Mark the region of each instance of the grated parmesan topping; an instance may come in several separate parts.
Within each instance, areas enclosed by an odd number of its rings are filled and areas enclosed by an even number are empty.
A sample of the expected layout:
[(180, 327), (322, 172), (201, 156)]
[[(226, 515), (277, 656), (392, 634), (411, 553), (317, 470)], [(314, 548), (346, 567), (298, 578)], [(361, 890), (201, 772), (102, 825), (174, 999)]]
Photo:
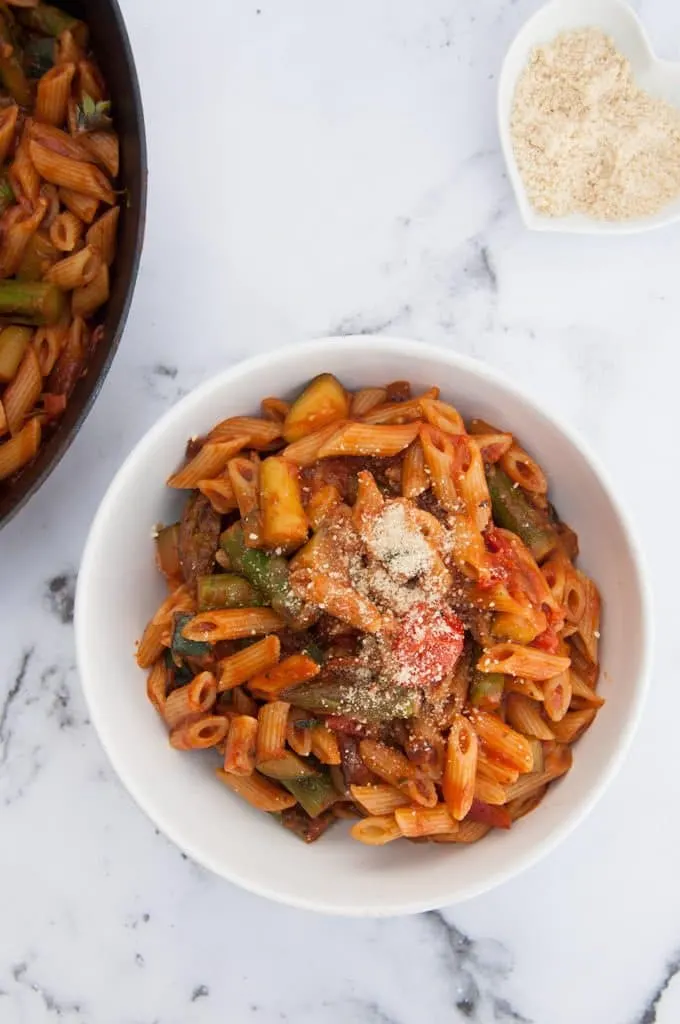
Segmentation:
[(412, 528), (407, 521), (403, 505), (395, 502), (387, 505), (374, 526), (367, 543), (368, 550), (383, 564), (390, 575), (405, 580), (409, 580), (426, 572), (432, 568), (433, 560), (431, 547), (422, 535)]

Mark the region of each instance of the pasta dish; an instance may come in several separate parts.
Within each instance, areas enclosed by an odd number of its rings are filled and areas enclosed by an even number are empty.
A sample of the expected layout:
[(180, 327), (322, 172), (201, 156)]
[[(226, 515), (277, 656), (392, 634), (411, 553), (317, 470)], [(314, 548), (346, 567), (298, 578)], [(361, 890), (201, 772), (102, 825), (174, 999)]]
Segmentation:
[(185, 462), (166, 483), (188, 493), (180, 521), (157, 530), (156, 561), (170, 591), (144, 631), (137, 650), (138, 665), (148, 670), (147, 695), (166, 725), (172, 746), (181, 751), (211, 750), (220, 782), (309, 843), (339, 819), (351, 819), (351, 836), (365, 844), (380, 845), (402, 838), (443, 843), (473, 843), (495, 828), (506, 829), (538, 805), (551, 784), (571, 768), (572, 745), (592, 723), (604, 700), (597, 694), (600, 599), (595, 585), (575, 564), (579, 543), (549, 501), (546, 475), (510, 432), (477, 418), (466, 423), (453, 405), (441, 400), (437, 386), (415, 396), (404, 381), (349, 392), (328, 372), (312, 380), (293, 402), (263, 398), (260, 416), (232, 416), (188, 443)]
[(82, 376), (103, 329), (92, 319), (109, 298), (109, 269), (115, 257), (120, 198), (113, 185), (119, 170), (119, 141), (112, 124), (106, 86), (89, 50), (87, 25), (59, 8), (33, 0), (9, 0), (0, 7), (0, 313), (0, 481), (11, 477), (33, 460), (46, 433), (58, 423), (77, 380)]

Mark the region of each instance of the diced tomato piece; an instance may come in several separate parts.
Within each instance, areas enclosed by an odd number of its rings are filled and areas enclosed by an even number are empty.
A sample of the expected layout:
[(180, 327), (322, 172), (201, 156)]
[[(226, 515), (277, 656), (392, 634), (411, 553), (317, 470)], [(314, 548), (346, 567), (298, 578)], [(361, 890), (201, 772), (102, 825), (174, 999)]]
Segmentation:
[(551, 654), (556, 654), (559, 647), (559, 639), (557, 634), (552, 626), (548, 626), (545, 631), (536, 636), (529, 646), (531, 646)]
[(475, 798), (467, 817), (471, 820), (490, 825), (497, 828), (507, 829), (511, 828), (512, 820), (508, 811), (504, 806), (491, 805), (483, 802)]
[(448, 608), (433, 608), (425, 604), (417, 604), (399, 620), (391, 650), (398, 665), (400, 680), (405, 685), (424, 686), (433, 685), (439, 682), (453, 670), (463, 649), (465, 627), (461, 620)]

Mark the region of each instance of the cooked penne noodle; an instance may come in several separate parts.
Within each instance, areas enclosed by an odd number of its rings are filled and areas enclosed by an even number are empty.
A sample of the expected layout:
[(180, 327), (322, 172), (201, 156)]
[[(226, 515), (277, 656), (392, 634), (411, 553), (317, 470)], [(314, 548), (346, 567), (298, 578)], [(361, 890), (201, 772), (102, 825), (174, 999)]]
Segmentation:
[(577, 631), (587, 655), (591, 662), (597, 662), (600, 618), (600, 598), (597, 589), (592, 581), (582, 573), (577, 570), (572, 570), (568, 575), (565, 587), (564, 603), (566, 608), (567, 618), (576, 625)]
[(323, 459), (338, 456), (356, 455), (365, 456), (379, 456), (386, 457), (395, 455), (412, 443), (418, 433), (419, 425), (410, 423), (402, 425), (388, 426), (349, 422), (340, 428), (326, 441), (320, 447), (317, 457)]
[(280, 655), (280, 642), (277, 636), (271, 635), (220, 661), (219, 668), (218, 691), (223, 692), (228, 691), (270, 668), (278, 662)]
[[(259, 479), (260, 471), (258, 463), (244, 457), (231, 457), (226, 464), (227, 470), (241, 518), (244, 519), (259, 508)], [(241, 443), (244, 438), (235, 438), (234, 440), (225, 444), (233, 444), (237, 442), (243, 447)]]
[(277, 631), (284, 627), (284, 623), (280, 616), (269, 608), (216, 609), (197, 614), (187, 623), (182, 632), (185, 639), (202, 641), (212, 644), (220, 641), (244, 638)]
[(185, 720), (181, 722), (171, 730), (169, 736), (170, 744), (179, 750), (206, 749), (220, 745), (227, 734), (229, 723), (225, 717), (213, 715), (203, 715), (193, 720)]
[(225, 442), (206, 443), (194, 457), (183, 467), (168, 478), (166, 486), (182, 489), (194, 489), (202, 479), (215, 477), (223, 471), (235, 453), (241, 450), (243, 446), (243, 438), (236, 438)]
[(6, 160), (14, 141), (19, 109), (17, 104), (13, 103), (0, 110), (0, 163)]
[(57, 215), (52, 222), (49, 229), (49, 236), (53, 245), (61, 252), (72, 252), (81, 242), (84, 231), (84, 223), (70, 211), (66, 211)]
[(42, 389), (42, 377), (38, 360), (34, 347), (30, 344), (26, 350), (16, 375), (6, 388), (3, 397), (4, 410), (8, 427), (11, 434), (15, 435), (20, 432), (29, 413), (33, 408), (39, 397)]
[(550, 740), (555, 738), (555, 734), (546, 722), (541, 712), (542, 706), (541, 704), (517, 693), (508, 693), (506, 700), (506, 714), (508, 723), (515, 729), (527, 736), (536, 738), (540, 740)]
[(169, 671), (163, 659), (162, 658), (155, 662), (148, 675), (147, 680), (147, 697), (159, 714), (163, 715), (166, 698), (169, 679)]
[(40, 420), (36, 417), (32, 417), (21, 431), (13, 438), (0, 444), (0, 480), (7, 479), (31, 461), (37, 453), (40, 444), (41, 434)]
[(349, 584), (345, 585), (336, 582), (323, 575), (312, 573), (306, 587), (306, 592), (309, 600), (327, 613), (349, 624), (355, 628), (370, 633), (376, 633), (382, 628), (384, 621), (383, 617), (375, 604), (352, 588)]
[(553, 722), (559, 722), (567, 712), (572, 699), (571, 676), (570, 671), (565, 671), (543, 682), (543, 692), (544, 696), (543, 703), (547, 717)]
[(296, 798), (275, 783), (255, 773), (249, 776), (237, 775), (218, 768), (216, 774), (219, 780), (257, 809), (266, 812), (277, 813), (295, 806), (297, 802)]
[(3, 404), (0, 400), (0, 437), (8, 433), (8, 429), (6, 417)]
[(549, 654), (536, 648), (523, 647), (513, 643), (500, 643), (487, 649), (477, 663), (478, 670), (487, 673), (501, 673), (541, 681), (546, 680), (568, 670), (570, 665), (570, 658)]
[(29, 141), (29, 154), (33, 164), (42, 178), (60, 187), (79, 193), (110, 205), (115, 203), (115, 195), (108, 179), (104, 173), (92, 163), (74, 160), (47, 148), (33, 141)]
[(224, 440), (245, 435), (247, 436), (247, 445), (256, 450), (266, 449), (282, 437), (281, 425), (270, 420), (253, 417), (232, 417), (216, 425), (209, 433), (208, 440)]
[(517, 782), (506, 790), (507, 802), (509, 804), (513, 801), (526, 798), (540, 790), (548, 783), (553, 781), (566, 771), (566, 767), (564, 771), (556, 773), (555, 769), (546, 769), (540, 772), (526, 774), (520, 777)]
[(252, 775), (256, 765), (257, 738), (258, 732), (258, 719), (245, 715), (236, 715), (231, 719), (227, 736), (224, 759), (224, 771), (232, 774), (245, 776)]
[(470, 718), (479, 739), (488, 757), (498, 760), (503, 764), (515, 769), (521, 773), (530, 771), (533, 764), (533, 758), (530, 744), (527, 739), (514, 729), (506, 725), (497, 715), (487, 712), (474, 709), (470, 713)]
[(181, 612), (186, 613), (195, 611), (195, 600), (188, 587), (183, 584), (170, 594), (161, 605), (147, 626), (137, 648), (136, 656), (137, 664), (142, 668), (150, 668), (161, 655), (168, 644), (175, 614)]
[(89, 153), (84, 147), (81, 140), (75, 137), (58, 127), (33, 120), (29, 123), (25, 137), (54, 152), (79, 162), (89, 160)]
[(367, 768), (380, 778), (402, 792), (414, 803), (427, 807), (434, 807), (437, 803), (437, 795), (434, 783), (413, 765), (402, 752), (377, 740), (363, 739), (359, 745), (361, 757)]
[(33, 211), (30, 215), (22, 216), (19, 207), (20, 215), (7, 228), (0, 247), (0, 278), (10, 277), (16, 273), (20, 265), (28, 244), (32, 236), (37, 230), (47, 211), (48, 201), (41, 196), (37, 201)]
[(103, 100), (105, 93), (105, 86), (101, 75), (97, 67), (90, 60), (80, 60), (78, 64), (79, 90), (81, 99), (88, 97), (96, 103)]
[(505, 677), (504, 690), (507, 693), (513, 693), (520, 694), (535, 701), (543, 701), (544, 697), (544, 693), (542, 688), (539, 684), (532, 680), (518, 677)]
[(394, 424), (405, 424), (423, 418), (422, 399), (438, 399), (439, 389), (431, 388), (422, 395), (402, 402), (389, 401), (372, 409), (361, 418), (364, 423), (377, 425)]
[(508, 451), (513, 441), (512, 434), (498, 433), (470, 435), (470, 443), (477, 447), (481, 455), (484, 462), (488, 464), (495, 464)]
[(228, 473), (224, 473), (220, 476), (210, 479), (199, 480), (196, 485), (197, 489), (207, 497), (215, 511), (223, 515), (238, 508), (236, 498)]
[(40, 194), (40, 177), (33, 164), (29, 154), (27, 136), (24, 134), (17, 148), (14, 159), (10, 167), (8, 177), (16, 198), (22, 198), (32, 205), (35, 204)]
[(420, 404), (425, 420), (431, 425), (445, 433), (457, 435), (466, 434), (463, 418), (452, 405), (434, 398), (422, 398)]
[(89, 195), (86, 195), (72, 189), (62, 187), (59, 190), (59, 196), (63, 204), (81, 220), (86, 224), (90, 224), (94, 221), (99, 205), (99, 200)]
[(485, 837), (491, 830), (492, 826), (484, 822), (474, 821), (469, 818), (459, 823), (458, 831), (431, 836), (432, 841), (436, 843), (447, 843), (447, 842), (468, 844), (476, 842)]
[[(496, 782), (505, 787), (517, 781), (519, 774), (518, 770), (509, 767), (505, 764), (488, 757), (483, 749), (479, 751), (477, 765), (477, 771), (478, 775)], [(534, 762), (533, 751), (532, 745), (532, 767)]]
[(513, 822), (518, 820), (535, 809), (540, 803), (546, 794), (548, 787), (547, 783), (533, 788), (531, 792), (524, 796), (520, 796), (507, 802), (506, 808)]
[(497, 806), (505, 804), (507, 800), (507, 790), (500, 783), (493, 779), (488, 775), (478, 773), (474, 781), (474, 786), (473, 795), (474, 799), (493, 806)]
[(272, 667), (253, 676), (248, 683), (248, 688), (253, 695), (264, 700), (276, 700), (283, 691), (315, 677), (320, 671), (320, 667), (315, 660), (305, 654), (296, 654), (288, 657)]
[(311, 753), (312, 745), (311, 728), (309, 724), (309, 712), (292, 707), (289, 712), (286, 730), (286, 740), (288, 744), (295, 753), (306, 758)]
[(316, 431), (310, 433), (286, 446), (281, 453), (282, 457), (302, 468), (312, 465), (319, 457), (319, 452), (323, 445), (337, 433), (339, 428), (346, 421), (336, 421)]
[(324, 486), (311, 497), (308, 503), (306, 511), (310, 526), (312, 530), (318, 530), (331, 512), (335, 508), (342, 502), (342, 498), (337, 488), (334, 485), (330, 484)]
[(548, 486), (546, 478), (540, 467), (521, 447), (514, 443), (500, 459), (500, 466), (510, 479), (525, 490), (537, 495), (543, 495), (547, 493)]
[(606, 701), (593, 689), (587, 683), (573, 668), (570, 671), (570, 679), (572, 691), (572, 704), (575, 699), (581, 700), (585, 705), (599, 709)]
[(116, 206), (108, 210), (97, 219), (87, 231), (86, 240), (88, 244), (98, 249), (105, 264), (110, 267), (115, 257), (117, 244), (117, 232), (120, 208)]
[(397, 807), (394, 812), (394, 817), (402, 834), (409, 838), (428, 836), (445, 833), (450, 834), (457, 830), (458, 822), (453, 818), (447, 805), (441, 804), (433, 808), (413, 807)]
[(353, 838), (367, 845), (378, 846), (391, 842), (402, 837), (402, 833), (393, 815), (383, 815), (364, 818), (351, 827), (350, 833)]
[(51, 282), (64, 291), (68, 291), (88, 285), (96, 278), (102, 266), (102, 260), (100, 252), (89, 244), (81, 249), (61, 259), (50, 268), (44, 276), (44, 279)]
[(322, 764), (329, 765), (340, 765), (342, 760), (337, 737), (324, 723), (311, 727), (311, 752)]
[(267, 547), (287, 549), (299, 547), (307, 537), (309, 525), (302, 503), (300, 476), (297, 466), (280, 457), (270, 456), (261, 463), (259, 503), (262, 515), (262, 542)]
[(385, 388), (377, 387), (368, 387), (360, 390), (353, 395), (350, 402), (350, 416), (354, 419), (363, 417), (376, 407), (385, 403), (387, 393)]
[(461, 715), (457, 715), (452, 724), (449, 732), (442, 784), (442, 788), (447, 807), (455, 820), (460, 821), (468, 814), (475, 794), (475, 780), (477, 772), (478, 745), (477, 736), (471, 723)]
[(56, 65), (45, 73), (38, 82), (34, 115), (37, 121), (41, 121), (56, 126), (62, 125), (66, 119), (68, 102), (72, 84), (76, 71), (75, 63), (66, 62)]
[(72, 313), (74, 317), (86, 318), (91, 316), (107, 302), (110, 294), (109, 285), (109, 273), (107, 265), (103, 263), (93, 280), (88, 284), (77, 288), (73, 291), (72, 304)]
[(262, 416), (266, 419), (272, 420), (274, 423), (283, 424), (290, 410), (290, 404), (282, 399), (275, 397), (269, 397), (261, 400), (261, 406)]
[(357, 802), (366, 813), (372, 816), (384, 816), (392, 814), (396, 808), (408, 805), (409, 799), (404, 793), (389, 784), (370, 784), (368, 785), (350, 785), (349, 789), (353, 799)]
[(455, 462), (454, 451), (450, 437), (438, 429), (428, 425), (423, 425), (420, 429), (420, 440), (423, 450), (425, 462), (435, 496), (444, 509), (451, 512), (462, 512), (462, 503), (459, 497), (454, 480), (459, 476)]
[(57, 37), (55, 41), (55, 64), (73, 63), (76, 64), (83, 59), (83, 52), (70, 29), (64, 29)]
[(406, 451), (402, 465), (401, 488), (403, 496), (409, 499), (415, 499), (430, 488), (430, 476), (425, 464), (425, 459), (422, 444), (417, 438)]
[(167, 725), (171, 729), (188, 717), (206, 713), (212, 709), (217, 696), (217, 684), (214, 676), (211, 672), (205, 671), (199, 674), (189, 683), (174, 690), (166, 697), (163, 707), (163, 715)]
[(256, 760), (258, 764), (283, 757), (285, 753), (287, 724), (290, 704), (284, 701), (277, 700), (261, 706), (257, 718), (258, 724), (256, 744)]
[(7, 383), (15, 377), (27, 349), (33, 337), (32, 328), (12, 325), (0, 330), (0, 382)]
[(561, 720), (553, 723), (553, 733), (556, 740), (561, 743), (571, 744), (581, 737), (584, 732), (590, 727), (597, 714), (597, 710), (593, 708), (587, 708), (580, 710), (568, 711)]
[(105, 170), (110, 177), (114, 179), (118, 176), (120, 164), (120, 147), (118, 135), (111, 131), (95, 131), (84, 134), (80, 144), (85, 148), (91, 158)]
[(482, 459), (479, 450), (466, 437), (458, 439), (458, 443), (463, 452), (463, 460), (457, 486), (458, 491), (466, 507), (468, 515), (480, 531), (485, 530), (491, 518), (491, 502)]

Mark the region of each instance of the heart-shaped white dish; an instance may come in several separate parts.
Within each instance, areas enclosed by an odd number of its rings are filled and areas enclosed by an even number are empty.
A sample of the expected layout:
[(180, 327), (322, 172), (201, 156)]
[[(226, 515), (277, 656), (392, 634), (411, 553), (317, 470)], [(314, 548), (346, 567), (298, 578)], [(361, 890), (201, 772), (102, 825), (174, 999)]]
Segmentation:
[(600, 28), (612, 38), (616, 47), (630, 62), (637, 83), (648, 92), (680, 107), (680, 64), (655, 57), (643, 26), (634, 11), (622, 0), (551, 0), (526, 22), (513, 41), (504, 60), (499, 83), (498, 102), (499, 131), (504, 155), (521, 214), (526, 225), (532, 230), (590, 234), (632, 234), (664, 226), (680, 219), (680, 199), (675, 200), (653, 215), (637, 219), (616, 222), (597, 220), (580, 214), (559, 218), (553, 218), (537, 212), (530, 203), (516, 163), (510, 130), (511, 112), (517, 82), (534, 48), (550, 41), (562, 31), (576, 28), (591, 27)]

